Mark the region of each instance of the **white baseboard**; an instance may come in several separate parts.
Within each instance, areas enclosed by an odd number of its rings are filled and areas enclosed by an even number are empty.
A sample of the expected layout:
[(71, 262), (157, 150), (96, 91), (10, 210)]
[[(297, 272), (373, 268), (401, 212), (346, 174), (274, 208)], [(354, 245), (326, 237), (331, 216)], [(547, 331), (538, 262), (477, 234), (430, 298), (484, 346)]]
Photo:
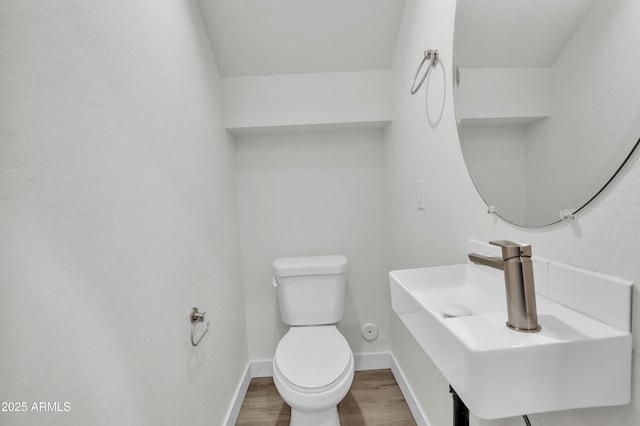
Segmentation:
[(251, 378), (262, 377), (273, 377), (273, 359), (264, 359), (262, 360), (249, 361), (249, 368), (251, 372)]
[[(372, 352), (370, 353), (364, 353), (354, 354), (355, 367), (356, 371), (361, 371), (383, 369), (391, 369), (396, 380), (414, 418), (419, 426), (429, 426), (429, 422), (416, 400), (406, 380), (404, 375), (390, 352)], [(227, 415), (225, 424), (228, 426), (233, 426), (235, 423), (239, 414), (241, 406), (252, 378), (261, 377), (272, 377), (273, 373), (272, 366), (272, 359), (252, 360), (248, 364), (244, 374), (237, 388), (234, 400), (230, 409)]]
[[(383, 369), (391, 368), (391, 354), (388, 352), (373, 352), (369, 353), (364, 353), (354, 354), (355, 371)], [(251, 378), (262, 377), (272, 377), (273, 375), (272, 359), (264, 359), (251, 361), (250, 360), (248, 368), (251, 374)]]
[(234, 426), (238, 417), (243, 401), (248, 389), (250, 382), (252, 378), (250, 369), (251, 363), (249, 363), (246, 368), (243, 376), (238, 386), (235, 393), (235, 397), (228, 412), (226, 416), (226, 420), (224, 424), (227, 426)]
[(370, 352), (366, 353), (355, 353), (354, 356), (355, 370), (358, 371), (374, 370), (383, 369), (387, 369), (391, 368), (391, 361), (392, 357), (390, 352)]
[(396, 380), (414, 418), (418, 426), (429, 426), (430, 424), (426, 415), (418, 403), (412, 390), (405, 376), (392, 354), (391, 355), (391, 370)]

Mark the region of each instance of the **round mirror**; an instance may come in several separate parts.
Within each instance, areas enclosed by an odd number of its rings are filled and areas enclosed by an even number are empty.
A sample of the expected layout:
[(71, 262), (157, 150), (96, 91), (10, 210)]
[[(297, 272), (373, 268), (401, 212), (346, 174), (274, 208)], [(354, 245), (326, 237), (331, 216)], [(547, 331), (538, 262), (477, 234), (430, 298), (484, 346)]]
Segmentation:
[(636, 18), (640, 15), (640, 0), (482, 0), (457, 0), (454, 45), (454, 85), (454, 98), (460, 142), (467, 167), (477, 189), (489, 207), (506, 221), (523, 227), (539, 227), (558, 222), (562, 217), (577, 212), (602, 191), (629, 158), (638, 144), (640, 129), (640, 34)]

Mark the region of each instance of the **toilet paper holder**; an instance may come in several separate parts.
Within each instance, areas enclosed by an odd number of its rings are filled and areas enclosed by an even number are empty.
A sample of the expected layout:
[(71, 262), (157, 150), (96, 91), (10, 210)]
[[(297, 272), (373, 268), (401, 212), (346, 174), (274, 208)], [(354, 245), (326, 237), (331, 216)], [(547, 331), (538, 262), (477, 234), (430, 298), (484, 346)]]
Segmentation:
[(191, 333), (191, 343), (194, 347), (199, 345), (209, 330), (209, 323), (208, 320), (206, 324), (206, 328), (204, 331), (196, 341), (194, 338), (195, 331), (197, 324), (204, 321), (206, 312), (199, 312), (197, 307), (193, 307), (190, 312), (190, 320), (192, 324)]

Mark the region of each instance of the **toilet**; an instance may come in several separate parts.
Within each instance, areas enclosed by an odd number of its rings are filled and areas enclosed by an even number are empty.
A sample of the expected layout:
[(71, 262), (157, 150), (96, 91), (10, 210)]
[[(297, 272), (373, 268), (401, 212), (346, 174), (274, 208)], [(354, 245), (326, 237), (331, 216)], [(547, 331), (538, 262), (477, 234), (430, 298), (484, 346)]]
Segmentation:
[(277, 345), (273, 361), (273, 380), (280, 395), (291, 408), (291, 426), (340, 426), (337, 405), (350, 389), (354, 375), (354, 361), (352, 352), (346, 340), (334, 325), (343, 318), (345, 287), (346, 257), (339, 255), (317, 256), (279, 258), (273, 261), (273, 283), (277, 290), (282, 321), (291, 327)]

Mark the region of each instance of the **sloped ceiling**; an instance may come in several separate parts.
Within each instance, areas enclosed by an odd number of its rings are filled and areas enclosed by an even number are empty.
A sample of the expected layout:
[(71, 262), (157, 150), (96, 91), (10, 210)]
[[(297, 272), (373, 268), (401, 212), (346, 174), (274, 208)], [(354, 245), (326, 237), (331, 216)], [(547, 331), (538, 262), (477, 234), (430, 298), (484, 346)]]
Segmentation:
[(577, 29), (598, 0), (458, 0), (457, 6), (454, 43), (457, 62), (461, 67), (547, 67), (552, 66)]
[(404, 0), (199, 0), (199, 4), (217, 62), (222, 77), (331, 72), (381, 70), (390, 68), (404, 5)]
[[(222, 77), (379, 70), (390, 69), (397, 37), (406, 0), (197, 0)], [(458, 0), (455, 30), (455, 52), (460, 66), (544, 67), (551, 66), (597, 0)]]

